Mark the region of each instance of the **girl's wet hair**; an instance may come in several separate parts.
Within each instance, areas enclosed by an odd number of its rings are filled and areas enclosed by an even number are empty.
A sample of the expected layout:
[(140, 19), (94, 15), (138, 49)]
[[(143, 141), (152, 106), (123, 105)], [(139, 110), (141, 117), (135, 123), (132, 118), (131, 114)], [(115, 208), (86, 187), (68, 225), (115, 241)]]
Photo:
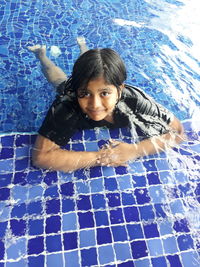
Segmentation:
[(103, 49), (93, 49), (89, 50), (80, 56), (76, 61), (73, 68), (71, 79), (71, 84), (72, 90), (77, 94), (78, 89), (85, 89), (89, 81), (101, 77), (103, 77), (107, 84), (111, 84), (117, 87), (119, 93), (120, 87), (126, 79), (127, 75), (125, 66), (122, 60), (118, 54), (114, 50), (107, 48)]

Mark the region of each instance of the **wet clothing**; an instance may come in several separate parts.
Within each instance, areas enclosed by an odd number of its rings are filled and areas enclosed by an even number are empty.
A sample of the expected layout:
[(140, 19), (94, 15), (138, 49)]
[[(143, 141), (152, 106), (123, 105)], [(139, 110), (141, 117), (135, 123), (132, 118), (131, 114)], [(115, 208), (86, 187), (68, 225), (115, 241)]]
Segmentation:
[(156, 102), (154, 100), (141, 90), (135, 87), (128, 85), (123, 89), (121, 99), (117, 104), (113, 113), (114, 123), (110, 123), (104, 120), (98, 121), (94, 121), (87, 117), (87, 115), (82, 112), (77, 102), (77, 98), (70, 88), (70, 83), (69, 80), (60, 84), (57, 89), (57, 95), (47, 114), (39, 131), (39, 134), (49, 139), (58, 145), (65, 146), (74, 133), (81, 130), (90, 129), (97, 127), (101, 127), (105, 126), (111, 129), (125, 127), (130, 127), (136, 135), (144, 136), (147, 138), (156, 135), (165, 134), (168, 130), (168, 125), (173, 119), (173, 114)]

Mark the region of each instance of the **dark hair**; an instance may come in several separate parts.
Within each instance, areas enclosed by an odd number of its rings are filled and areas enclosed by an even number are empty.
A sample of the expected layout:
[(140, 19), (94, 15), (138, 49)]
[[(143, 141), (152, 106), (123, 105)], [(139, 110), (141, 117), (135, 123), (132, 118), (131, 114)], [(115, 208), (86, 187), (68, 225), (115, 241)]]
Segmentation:
[(89, 50), (80, 56), (76, 61), (73, 68), (71, 79), (71, 86), (73, 91), (77, 94), (78, 89), (86, 87), (89, 81), (97, 78), (101, 76), (104, 78), (106, 83), (111, 84), (117, 87), (119, 92), (119, 86), (123, 84), (127, 77), (125, 65), (119, 55), (113, 50), (108, 48), (102, 49), (93, 49)]

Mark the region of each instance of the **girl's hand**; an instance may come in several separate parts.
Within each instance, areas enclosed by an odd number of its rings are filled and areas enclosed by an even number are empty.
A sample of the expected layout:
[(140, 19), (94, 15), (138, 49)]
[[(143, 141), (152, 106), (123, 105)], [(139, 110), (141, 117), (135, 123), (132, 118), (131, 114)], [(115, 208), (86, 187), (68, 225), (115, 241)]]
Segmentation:
[(113, 167), (120, 166), (127, 166), (127, 162), (136, 158), (136, 155), (134, 155), (134, 148), (133, 144), (130, 144), (122, 142), (111, 140), (109, 144), (105, 145), (103, 149), (102, 149), (98, 152), (99, 154), (97, 158), (97, 164), (101, 165), (102, 166), (115, 166)]

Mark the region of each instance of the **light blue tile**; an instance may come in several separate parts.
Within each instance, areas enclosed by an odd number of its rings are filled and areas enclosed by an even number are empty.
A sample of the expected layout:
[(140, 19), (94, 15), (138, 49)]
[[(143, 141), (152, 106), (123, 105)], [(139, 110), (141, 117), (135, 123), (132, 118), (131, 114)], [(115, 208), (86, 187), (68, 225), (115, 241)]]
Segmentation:
[(106, 245), (108, 246), (102, 246), (98, 248), (99, 255), (99, 259), (101, 265), (110, 263), (114, 261), (114, 254), (113, 247), (110, 245)]
[(182, 201), (179, 199), (177, 199), (175, 200), (170, 203), (170, 207), (173, 214), (184, 214), (184, 210)]
[(187, 266), (192, 267), (199, 267), (200, 265), (200, 257), (196, 251), (191, 251), (189, 252), (181, 253), (181, 257), (182, 259), (183, 265), (187, 267)]
[(132, 163), (129, 163), (129, 166), (127, 168), (129, 173), (131, 174), (135, 174), (139, 173), (140, 174), (145, 173), (145, 169), (141, 161), (136, 161)]
[(25, 259), (21, 259), (21, 260), (14, 262), (6, 262), (5, 267), (18, 267), (27, 266), (27, 263)]
[(165, 253), (168, 254), (174, 254), (178, 252), (179, 251), (178, 248), (176, 240), (174, 236), (170, 237), (164, 238), (162, 240)]
[(65, 267), (81, 267), (81, 265), (79, 261), (80, 261), (79, 252), (77, 251), (69, 251), (71, 252), (67, 252), (64, 254), (65, 258)]
[(113, 175), (115, 175), (115, 169), (112, 167), (108, 167), (104, 166), (103, 168), (102, 166), (102, 172), (105, 177), (115, 176)]
[(94, 179), (90, 181), (90, 186), (92, 194), (93, 193), (97, 192), (101, 192), (104, 191), (103, 180), (103, 178), (99, 178), (101, 179)]
[(174, 171), (175, 178), (178, 184), (179, 183), (184, 183), (188, 182), (189, 178), (188, 180), (188, 173), (187, 175), (186, 171), (176, 171), (175, 173)]
[(125, 176), (120, 176), (117, 178), (117, 182), (119, 185), (119, 189), (123, 191), (128, 189), (132, 189), (133, 187), (132, 181), (132, 177), (129, 175), (123, 175)]
[(0, 221), (3, 221), (1, 222), (8, 220), (10, 217), (11, 205), (7, 205), (6, 203), (0, 202)]
[(134, 266), (137, 267), (147, 267), (151, 266), (151, 264), (149, 260), (150, 259), (145, 259), (141, 260), (135, 260), (134, 262)]
[(161, 170), (165, 170), (165, 171), (170, 169), (168, 161), (165, 159), (156, 159), (156, 165), (159, 171)]
[(160, 239), (149, 239), (148, 241), (147, 239), (148, 249), (149, 247), (150, 256), (156, 256), (163, 255), (163, 253), (162, 244)]
[(150, 196), (152, 199), (154, 204), (159, 203), (165, 203), (166, 200), (164, 191), (163, 190), (162, 186), (158, 185), (154, 185), (156, 186), (150, 186), (149, 188), (149, 192)]
[(128, 243), (115, 243), (114, 246), (114, 248), (117, 260), (124, 261), (129, 260), (127, 259), (132, 259), (131, 251), (130, 246)]
[(86, 150), (87, 151), (98, 151), (99, 149), (97, 142), (87, 142), (86, 144), (85, 142)]
[(17, 239), (13, 240), (12, 244), (6, 249), (7, 254), (7, 258), (10, 260), (11, 259), (15, 260), (19, 258), (21, 256), (23, 256), (27, 254), (26, 247), (26, 239), (24, 238), (19, 238), (21, 239)]
[(64, 214), (62, 219), (63, 231), (77, 230), (75, 229), (77, 229), (77, 217), (76, 213), (66, 213), (68, 214)]
[(17, 147), (15, 151), (16, 155), (16, 158), (25, 157), (29, 156), (30, 148), (30, 146), (26, 146), (24, 147)]
[(160, 181), (164, 184), (176, 184), (176, 180), (172, 172), (170, 171), (163, 171), (159, 172)]
[(95, 230), (84, 230), (79, 232), (80, 248), (94, 246), (96, 245), (96, 243)]
[(33, 199), (35, 200), (39, 198), (40, 200), (43, 195), (44, 188), (41, 186), (34, 186), (29, 189), (28, 199)]
[(162, 236), (170, 234), (174, 233), (173, 232), (173, 227), (172, 222), (164, 220), (165, 221), (160, 222), (159, 225), (160, 231), (159, 231)]
[(0, 174), (8, 173), (12, 173), (13, 171), (13, 159), (3, 159), (5, 160), (0, 160)]
[(15, 185), (12, 189), (12, 195), (15, 200), (19, 203), (24, 203), (28, 198), (28, 187)]
[(76, 182), (76, 190), (78, 194), (89, 193), (90, 192), (89, 183), (87, 182), (82, 181), (84, 182)]
[(55, 254), (47, 255), (47, 266), (49, 267), (62, 266), (60, 267), (64, 266), (63, 257), (61, 253), (57, 254)]

